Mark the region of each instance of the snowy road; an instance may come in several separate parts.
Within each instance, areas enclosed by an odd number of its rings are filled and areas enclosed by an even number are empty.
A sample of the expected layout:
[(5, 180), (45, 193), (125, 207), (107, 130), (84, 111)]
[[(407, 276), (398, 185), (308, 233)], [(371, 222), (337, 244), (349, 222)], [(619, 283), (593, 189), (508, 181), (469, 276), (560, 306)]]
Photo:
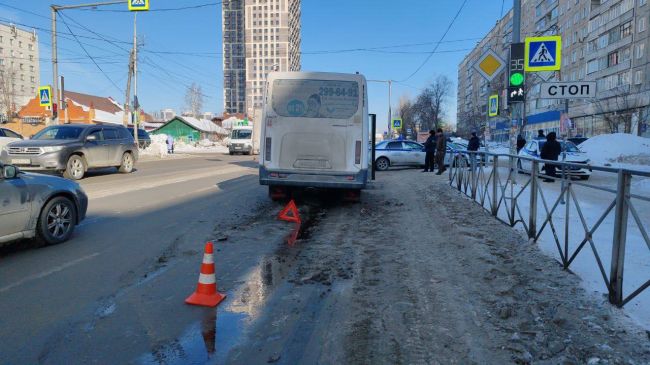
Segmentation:
[[(585, 363), (599, 359), (617, 363), (649, 363), (650, 343), (645, 332), (597, 296), (584, 292), (577, 277), (562, 270), (554, 261), (447, 185), (447, 178), (410, 170), (382, 172), (359, 204), (343, 204), (330, 197), (307, 194), (298, 204), (308, 227), (294, 247), (284, 243), (291, 226), (274, 218), (282, 205), (269, 202), (249, 158), (217, 155), (141, 164), (138, 173), (128, 176), (99, 174), (82, 182), (92, 200), (88, 219), (69, 243), (34, 250), (18, 246), (0, 253), (0, 314), (0, 344), (0, 363), (124, 363), (147, 364), (225, 363), (248, 364), (378, 363), (430, 364)], [(218, 286), (229, 297), (216, 309), (186, 306), (183, 301), (195, 288), (204, 241), (215, 240)]]

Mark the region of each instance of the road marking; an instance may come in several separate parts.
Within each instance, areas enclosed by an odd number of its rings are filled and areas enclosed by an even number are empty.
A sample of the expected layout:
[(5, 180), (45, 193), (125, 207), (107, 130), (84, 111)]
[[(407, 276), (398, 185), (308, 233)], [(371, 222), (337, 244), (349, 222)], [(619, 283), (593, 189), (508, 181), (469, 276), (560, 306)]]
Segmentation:
[(50, 275), (61, 271), (66, 269), (79, 263), (93, 258), (99, 255), (101, 253), (97, 252), (92, 254), (91, 254), (74, 260), (40, 273), (26, 277), (14, 283), (1, 288), (0, 289), (0, 293), (2, 293), (30, 281), (43, 278)]
[(159, 176), (154, 176), (154, 181), (137, 185), (126, 186), (117, 184), (111, 188), (95, 191), (86, 191), (90, 199), (97, 199), (137, 191), (150, 189), (162, 186), (176, 184), (208, 177), (212, 177), (231, 173), (255, 171), (253, 168), (234, 166), (230, 166), (219, 170), (212, 170), (192, 175), (186, 175), (173, 179), (165, 180), (161, 180)]

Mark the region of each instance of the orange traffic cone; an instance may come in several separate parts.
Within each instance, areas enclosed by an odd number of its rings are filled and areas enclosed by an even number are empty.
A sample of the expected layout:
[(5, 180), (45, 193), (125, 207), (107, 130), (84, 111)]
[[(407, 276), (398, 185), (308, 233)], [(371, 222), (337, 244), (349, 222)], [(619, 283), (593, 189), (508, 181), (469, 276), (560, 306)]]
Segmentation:
[(185, 303), (195, 305), (215, 307), (227, 296), (217, 291), (214, 260), (214, 251), (212, 241), (205, 244), (205, 251), (202, 263), (197, 287), (196, 291), (185, 300)]

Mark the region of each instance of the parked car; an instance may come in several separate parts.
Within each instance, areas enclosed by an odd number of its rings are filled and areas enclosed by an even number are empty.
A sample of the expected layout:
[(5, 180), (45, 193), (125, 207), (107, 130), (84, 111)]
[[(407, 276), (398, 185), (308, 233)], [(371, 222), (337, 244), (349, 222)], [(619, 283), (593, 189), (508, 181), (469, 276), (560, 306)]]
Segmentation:
[(13, 142), (4, 147), (0, 155), (0, 162), (17, 166), (22, 170), (49, 171), (62, 172), (65, 177), (75, 180), (82, 179), (87, 171), (94, 168), (115, 167), (122, 173), (128, 173), (132, 172), (138, 157), (138, 149), (133, 138), (123, 126), (69, 124), (51, 126), (44, 129), (28, 140)]
[(12, 165), (7, 165), (0, 162), (0, 219), (0, 244), (20, 239), (37, 237), (41, 241), (48, 244), (55, 244), (63, 242), (70, 238), (76, 225), (80, 223), (85, 217), (88, 204), (88, 199), (82, 188), (75, 182), (54, 176), (21, 172), (18, 168)]
[[(585, 153), (579, 150), (572, 142), (560, 140), (558, 141), (566, 152), (566, 162), (569, 162), (579, 164), (588, 164), (590, 161)], [(520, 151), (518, 156), (540, 159), (541, 150), (546, 140), (531, 140)], [(583, 180), (588, 180), (591, 174), (591, 171), (587, 165), (583, 167), (568, 167), (566, 173), (572, 178), (579, 178)], [(517, 164), (520, 171), (527, 173), (532, 172), (532, 161), (530, 160), (519, 159)], [(542, 169), (544, 163), (538, 164), (539, 174), (544, 173)], [(558, 160), (562, 161), (562, 156), (560, 156)], [(560, 169), (558, 169), (558, 174), (560, 173)]]
[(23, 139), (23, 137), (19, 134), (9, 129), (5, 128), (0, 128), (0, 148), (1, 148), (12, 142), (18, 141)]
[[(151, 139), (149, 134), (143, 129), (138, 129), (138, 145), (140, 149), (144, 149), (151, 145)], [(128, 128), (128, 130), (132, 137), (134, 136), (134, 132), (133, 128)]]
[(579, 146), (579, 145), (589, 139), (586, 137), (573, 137), (571, 138), (567, 138), (567, 140), (573, 143), (577, 146)]
[[(424, 167), (426, 155), (423, 145), (417, 142), (405, 140), (387, 140), (376, 144), (375, 151), (375, 166), (377, 170), (382, 171), (388, 170), (390, 167), (401, 166)], [(450, 164), (453, 157), (451, 152), (453, 151), (451, 144), (448, 143), (444, 162), (447, 167)]]

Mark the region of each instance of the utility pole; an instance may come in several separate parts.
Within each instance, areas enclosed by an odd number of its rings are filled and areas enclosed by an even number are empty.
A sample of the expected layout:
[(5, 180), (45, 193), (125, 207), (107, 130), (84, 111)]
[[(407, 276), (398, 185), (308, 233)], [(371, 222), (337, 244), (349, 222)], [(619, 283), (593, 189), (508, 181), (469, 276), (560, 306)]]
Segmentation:
[(388, 116), (387, 125), (388, 129), (387, 129), (389, 137), (390, 136), (392, 136), (392, 128), (391, 124), (392, 114), (392, 82), (395, 81), (390, 79), (388, 80), (366, 80), (369, 82), (378, 82), (387, 83), (388, 85)]
[(126, 88), (125, 93), (124, 112), (123, 121), (123, 125), (128, 128), (128, 121), (130, 110), (130, 101), (131, 87), (133, 72), (134, 65), (133, 56), (133, 49), (129, 54), (129, 59), (128, 72)]
[[(521, 0), (513, 0), (513, 28), (512, 43), (521, 43)], [(511, 116), (511, 124), (512, 120), (516, 120), (518, 125), (523, 117), (521, 114), (525, 101), (522, 103), (513, 103), (511, 106), (512, 113)], [(510, 147), (510, 154), (516, 154), (516, 140), (515, 131), (518, 130), (518, 126), (511, 126)], [(512, 163), (514, 165), (514, 159)], [(512, 165), (511, 168), (515, 168)]]
[(136, 146), (139, 146), (138, 137), (138, 130), (139, 108), (139, 102), (137, 97), (138, 85), (137, 80), (138, 82), (137, 64), (138, 66), (137, 49), (137, 13), (134, 13), (134, 34), (133, 43), (134, 41), (133, 50), (133, 64), (134, 86), (134, 109), (135, 115), (133, 121), (134, 137)]
[[(57, 6), (51, 6), (52, 14), (52, 56), (53, 78), (52, 93), (51, 98), (54, 102), (58, 102), (58, 66), (57, 43), (57, 35), (56, 24)], [(58, 123), (58, 115), (57, 118), (53, 118), (52, 121), (53, 125)]]
[[(56, 26), (57, 20), (57, 12), (68, 9), (91, 8), (102, 6), (120, 4), (126, 3), (126, 0), (117, 0), (115, 1), (111, 1), (64, 6), (51, 5), (52, 15), (51, 14), (52, 22), (52, 60), (53, 80), (51, 100), (55, 103), (60, 103), (59, 97), (58, 78), (59, 78), (58, 71), (57, 39), (57, 30)], [(57, 123), (59, 118), (53, 119), (53, 123)]]

